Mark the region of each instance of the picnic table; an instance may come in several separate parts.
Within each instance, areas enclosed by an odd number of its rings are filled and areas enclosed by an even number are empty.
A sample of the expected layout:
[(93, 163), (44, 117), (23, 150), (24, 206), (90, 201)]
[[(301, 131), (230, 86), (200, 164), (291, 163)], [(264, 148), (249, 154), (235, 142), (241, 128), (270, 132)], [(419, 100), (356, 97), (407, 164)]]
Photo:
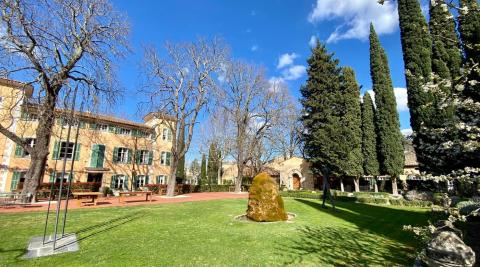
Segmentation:
[(124, 195), (144, 195), (146, 196), (145, 201), (148, 201), (149, 199), (148, 197), (150, 196), (150, 203), (152, 200), (152, 191), (126, 191), (122, 192), (119, 192), (119, 203), (125, 202), (124, 201)]
[[(103, 193), (99, 192), (72, 192), (72, 195), (80, 202), (80, 206), (83, 203), (87, 204), (88, 203), (92, 203), (96, 206), (98, 197), (103, 195)], [(90, 198), (91, 200), (91, 202), (84, 202), (80, 200), (85, 198)]]

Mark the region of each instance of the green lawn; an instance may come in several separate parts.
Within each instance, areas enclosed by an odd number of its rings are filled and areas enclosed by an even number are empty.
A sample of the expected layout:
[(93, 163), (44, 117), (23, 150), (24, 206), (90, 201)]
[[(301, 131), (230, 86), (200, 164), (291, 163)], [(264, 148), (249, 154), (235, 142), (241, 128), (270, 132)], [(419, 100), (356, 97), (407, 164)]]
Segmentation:
[(0, 266), (90, 266), (94, 265), (111, 266), (262, 266), (283, 265), (322, 266), (370, 266), (374, 265), (391, 266), (413, 265), (415, 242), (412, 235), (401, 230), (404, 224), (426, 224), (428, 217), (427, 210), (411, 208), (393, 208), (351, 203), (337, 203), (340, 208), (338, 212), (322, 209), (318, 201), (302, 199), (285, 199), (287, 211), (296, 213), (297, 217), (293, 223), (275, 223), (263, 224), (233, 221), (233, 217), (244, 212), (246, 208), (246, 200), (228, 200), (131, 207), (72, 210), (69, 214), (67, 232), (76, 232), (80, 240), (80, 252), (59, 255), (30, 260), (21, 259), (29, 237), (42, 234), (44, 213), (8, 214), (0, 214)]

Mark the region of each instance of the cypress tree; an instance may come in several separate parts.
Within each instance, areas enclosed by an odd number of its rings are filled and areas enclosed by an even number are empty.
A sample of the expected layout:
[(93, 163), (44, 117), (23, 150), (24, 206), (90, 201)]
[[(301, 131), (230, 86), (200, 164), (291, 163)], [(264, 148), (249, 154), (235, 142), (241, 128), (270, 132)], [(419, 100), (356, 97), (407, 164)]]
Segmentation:
[(207, 181), (206, 164), (206, 158), (204, 154), (202, 154), (202, 157), (200, 171), (200, 178), (198, 184), (201, 185)]
[(422, 127), (427, 127), (435, 113), (430, 104), (433, 100), (432, 93), (424, 88), (425, 84), (429, 82), (432, 74), (431, 53), (432, 43), (425, 18), (422, 13), (418, 0), (398, 0), (398, 12), (404, 63), (408, 98), (408, 104), (410, 112), (410, 123), (414, 132), (414, 139), (413, 141), (420, 167), (424, 168), (423, 164), (429, 164), (428, 159), (424, 158), (427, 156), (420, 147), (428, 135), (422, 133)]
[(458, 19), (460, 36), (462, 40), (463, 47), (466, 57), (467, 63), (476, 62), (480, 62), (480, 12), (479, 5), (477, 0), (460, 0), (460, 10)]
[(213, 143), (210, 144), (208, 159), (207, 172), (209, 183), (210, 184), (217, 184), (217, 179), (218, 167), (218, 156), (216, 147), (217, 146)]
[(460, 70), (462, 62), (462, 56), (461, 49), (456, 30), (455, 22), (453, 16), (444, 0), (430, 0), (430, 7), (429, 11), (430, 17), (429, 25), (432, 42), (432, 70), (443, 79), (454, 79), (460, 76)]
[(374, 117), (375, 119), (375, 109), (370, 95), (367, 91), (363, 96), (362, 111), (362, 142), (363, 164), (364, 174), (371, 176), (375, 176), (379, 175), (379, 166), (377, 150), (377, 134), (375, 130)]
[(348, 148), (347, 149), (348, 157), (343, 161), (343, 165), (341, 168), (346, 176), (353, 176), (355, 180), (355, 191), (359, 192), (359, 180), (361, 175), (363, 175), (363, 169), (362, 164), (363, 160), (362, 151), (362, 141), (361, 118), (360, 95), (360, 89), (357, 83), (354, 70), (349, 67), (344, 67), (342, 71), (342, 94), (344, 110), (343, 122), (344, 132), (349, 141), (347, 144)]
[(381, 173), (392, 176), (392, 184), (393, 194), (397, 194), (396, 178), (403, 173), (404, 162), (403, 139), (400, 129), (399, 116), (396, 107), (396, 102), (386, 54), (381, 46), (372, 24), (370, 30), (370, 70), (372, 79), (373, 89), (375, 93), (375, 101), (377, 109), (376, 116), (376, 127), (378, 135), (378, 149)]
[(345, 175), (342, 169), (344, 160), (349, 157), (347, 152), (349, 140), (345, 137), (342, 116), (344, 115), (341, 90), (341, 82), (340, 78), (341, 70), (338, 66), (338, 60), (333, 58), (333, 54), (328, 53), (324, 45), (317, 42), (316, 46), (312, 50), (312, 54), (307, 61), (308, 65), (307, 74), (308, 76), (306, 84), (301, 88), (301, 102), (303, 106), (303, 115), (301, 119), (305, 129), (302, 135), (304, 146), (304, 153), (311, 164), (312, 171), (316, 174), (323, 174), (323, 182), (324, 200), (330, 195), (329, 186), (329, 180), (331, 171), (334, 175)]

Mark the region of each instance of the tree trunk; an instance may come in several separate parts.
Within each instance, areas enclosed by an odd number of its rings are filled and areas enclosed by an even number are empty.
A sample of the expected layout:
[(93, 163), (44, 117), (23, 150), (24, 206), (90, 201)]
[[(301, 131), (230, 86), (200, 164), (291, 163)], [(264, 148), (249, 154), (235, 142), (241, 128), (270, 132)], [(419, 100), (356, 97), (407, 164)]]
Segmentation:
[(359, 177), (357, 176), (358, 177), (354, 177), (354, 182), (355, 192), (360, 192), (359, 181)]
[(44, 176), (47, 161), (49, 153), (49, 146), (55, 115), (54, 111), (56, 103), (56, 97), (50, 95), (46, 97), (45, 101), (41, 107), (38, 125), (36, 132), (36, 142), (35, 146), (32, 150), (29, 168), (26, 174), (24, 184), (22, 191), (22, 194), (26, 194), (30, 196), (33, 204), (36, 200), (36, 191)]
[(235, 182), (235, 193), (239, 193), (242, 192), (242, 187), (243, 173), (244, 165), (242, 160), (242, 162), (238, 161), (240, 162), (237, 165), (238, 171), (237, 176)]
[(398, 196), (397, 180), (397, 178), (396, 177), (392, 177), (391, 179), (392, 185), (392, 193), (394, 196)]
[(217, 176), (217, 184), (222, 184), (221, 178), (222, 162), (220, 158), (218, 161)]
[(176, 164), (172, 162), (171, 170), (170, 173), (170, 177), (167, 184), (167, 189), (166, 196), (169, 197), (174, 197), (176, 184), (176, 180), (177, 166)]
[(344, 187), (343, 178), (340, 178), (340, 188), (341, 192), (344, 192)]
[(373, 182), (374, 180), (374, 192), (377, 193), (378, 193), (378, 184), (376, 179), (374, 178)]

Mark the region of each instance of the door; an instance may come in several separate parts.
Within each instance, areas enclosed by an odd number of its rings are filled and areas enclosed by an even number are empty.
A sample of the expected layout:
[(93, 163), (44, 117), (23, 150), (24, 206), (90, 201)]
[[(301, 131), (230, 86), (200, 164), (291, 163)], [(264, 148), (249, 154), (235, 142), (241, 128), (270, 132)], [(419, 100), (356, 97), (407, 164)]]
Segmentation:
[(100, 183), (102, 182), (103, 174), (101, 173), (88, 173), (87, 180), (87, 182), (91, 182)]
[(296, 190), (300, 189), (300, 186), (301, 184), (299, 175), (295, 173), (294, 175), (293, 173), (293, 189)]

